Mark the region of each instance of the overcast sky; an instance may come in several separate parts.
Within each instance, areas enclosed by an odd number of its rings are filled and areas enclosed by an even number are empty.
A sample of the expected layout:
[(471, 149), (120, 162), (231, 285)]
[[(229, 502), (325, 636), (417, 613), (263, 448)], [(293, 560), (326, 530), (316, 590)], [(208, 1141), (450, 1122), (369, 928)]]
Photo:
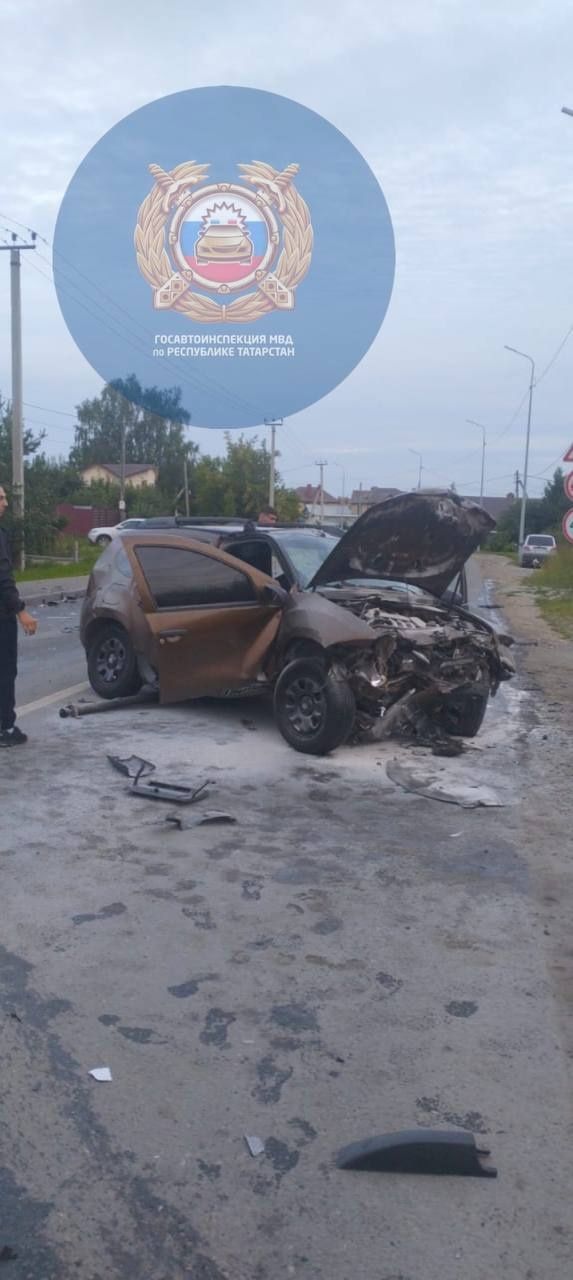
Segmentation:
[[(417, 481), (417, 449), (423, 456), (425, 485), (455, 482), (460, 492), (479, 492), (481, 433), (464, 420), (474, 418), (488, 428), (486, 490), (495, 495), (511, 489), (513, 472), (522, 467), (529, 365), (503, 349), (506, 343), (532, 354), (542, 375), (573, 322), (573, 119), (559, 113), (563, 104), (573, 105), (573, 10), (560, 0), (382, 0), (304, 0), (201, 3), (177, 0), (90, 0), (3, 0), (1, 103), (3, 125), (0, 237), (18, 220), (51, 240), (60, 201), (77, 165), (103, 133), (130, 111), (166, 93), (211, 84), (245, 85), (284, 94), (322, 114), (349, 137), (372, 167), (387, 198), (396, 237), (396, 281), (388, 315), (363, 364), (330, 396), (286, 422), (279, 443), (283, 476), (293, 486), (317, 479), (316, 458), (329, 459), (325, 485), (332, 491), (375, 484), (412, 488)], [(73, 439), (74, 405), (101, 390), (102, 382), (75, 347), (60, 315), (50, 272), (50, 249), (43, 243), (36, 254), (24, 254), (23, 282), (25, 402), (29, 425), (48, 427), (47, 452), (65, 454)], [(573, 335), (534, 392), (530, 493), (537, 494), (573, 438)], [(9, 254), (0, 257), (0, 393), (10, 395)], [(193, 430), (192, 435), (206, 451), (223, 447), (220, 432)]]

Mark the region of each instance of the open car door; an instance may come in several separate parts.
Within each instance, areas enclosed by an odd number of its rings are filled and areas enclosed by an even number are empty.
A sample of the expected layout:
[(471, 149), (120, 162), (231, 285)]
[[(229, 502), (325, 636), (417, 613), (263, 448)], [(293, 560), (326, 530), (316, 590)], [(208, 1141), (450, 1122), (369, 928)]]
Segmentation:
[(288, 598), (271, 578), (208, 544), (172, 534), (156, 541), (134, 537), (123, 541), (130, 558), (146, 619), (153, 636), (152, 661), (159, 674), (160, 700), (167, 703), (214, 694), (249, 684), (259, 676), (280, 625), (283, 602)]

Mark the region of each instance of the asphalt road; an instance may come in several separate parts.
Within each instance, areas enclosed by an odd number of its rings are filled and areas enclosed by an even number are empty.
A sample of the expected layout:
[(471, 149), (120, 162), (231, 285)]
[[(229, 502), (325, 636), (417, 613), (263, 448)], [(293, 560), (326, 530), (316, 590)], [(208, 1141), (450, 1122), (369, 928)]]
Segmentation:
[[(491, 705), (481, 735), (459, 761), (394, 744), (343, 749), (324, 760), (295, 755), (278, 736), (265, 703), (204, 704), (120, 711), (79, 721), (60, 721), (54, 705), (27, 714), (30, 745), (2, 759), (0, 1030), (2, 1061), (0, 1243), (19, 1255), (5, 1266), (8, 1280), (275, 1280), (279, 1276), (325, 1280), (563, 1280), (571, 1265), (571, 1041), (565, 1012), (571, 950), (552, 951), (566, 902), (571, 752), (543, 703), (518, 682)], [(497, 1180), (340, 1173), (333, 1157), (343, 1144), (384, 1131), (425, 1126), (472, 1131), (499, 1169)], [(161, 778), (212, 785), (206, 807), (227, 810), (236, 826), (176, 830), (164, 821), (168, 807), (132, 796), (107, 759), (109, 753), (152, 760)], [(389, 780), (393, 761), (418, 785), (424, 778), (452, 788), (486, 787), (501, 807), (468, 809), (410, 793)], [(244, 1135), (261, 1137), (265, 1153), (251, 1157)], [(97, 1083), (88, 1072), (107, 1066), (112, 1083)]]
[(86, 665), (84, 652), (79, 642), (79, 617), (81, 601), (63, 601), (53, 606), (32, 606), (31, 611), (38, 620), (38, 631), (34, 637), (25, 637), (22, 631), (19, 632), (19, 674), (17, 688), (17, 703), (21, 707), (58, 691), (73, 687), (86, 680)]

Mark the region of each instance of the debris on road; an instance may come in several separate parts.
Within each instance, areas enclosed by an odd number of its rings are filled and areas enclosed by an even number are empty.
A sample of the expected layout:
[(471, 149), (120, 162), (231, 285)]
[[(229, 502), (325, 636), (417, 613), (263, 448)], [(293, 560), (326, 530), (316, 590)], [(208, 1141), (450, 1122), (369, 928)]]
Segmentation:
[(216, 810), (203, 810), (196, 814), (185, 817), (178, 814), (167, 815), (165, 821), (175, 826), (180, 830), (188, 829), (204, 825), (229, 824), (236, 824), (237, 820), (234, 816), (225, 812)]
[(149, 704), (157, 702), (158, 694), (153, 690), (144, 688), (138, 694), (127, 697), (107, 700), (103, 699), (97, 702), (88, 701), (68, 704), (60, 708), (59, 714), (61, 718), (79, 718), (84, 716)]
[(489, 1149), (477, 1148), (474, 1135), (462, 1130), (434, 1130), (415, 1129), (386, 1134), (351, 1144), (340, 1151), (337, 1158), (338, 1169), (418, 1174), (470, 1176), (485, 1178), (497, 1178), (497, 1169), (482, 1162), (482, 1158), (490, 1156)]
[(155, 771), (156, 767), (153, 763), (135, 755), (123, 758), (114, 755), (108, 754), (107, 758), (114, 769), (121, 773), (122, 775), (136, 780), (145, 774), (151, 773)]
[[(179, 804), (193, 804), (203, 799), (210, 782), (205, 782), (195, 789), (182, 784), (175, 784), (156, 779), (151, 782), (145, 782), (140, 780), (156, 771), (155, 764), (136, 755), (123, 758), (108, 754), (107, 758), (114, 769), (133, 781), (129, 790), (130, 794), (151, 799), (168, 801)], [(230, 816), (220, 815), (218, 821), (235, 821)], [(199, 821), (188, 825), (200, 825)], [(211, 821), (217, 820), (212, 816)]]
[(263, 1140), (256, 1136), (251, 1136), (245, 1135), (245, 1141), (252, 1157), (255, 1158), (265, 1153), (265, 1144)]
[(90, 1069), (89, 1073), (97, 1082), (112, 1082), (112, 1074), (109, 1067), (101, 1067), (99, 1068)]
[(492, 789), (461, 777), (452, 776), (444, 777), (439, 774), (407, 767), (395, 758), (387, 763), (386, 772), (389, 779), (409, 792), (447, 803), (456, 804), (463, 808), (492, 807), (503, 807), (504, 803)]
[(130, 788), (130, 793), (144, 798), (168, 801), (178, 804), (193, 804), (204, 798), (206, 790), (210, 783), (206, 782), (194, 789), (185, 785), (173, 784), (158, 780), (150, 781), (141, 781), (137, 777)]

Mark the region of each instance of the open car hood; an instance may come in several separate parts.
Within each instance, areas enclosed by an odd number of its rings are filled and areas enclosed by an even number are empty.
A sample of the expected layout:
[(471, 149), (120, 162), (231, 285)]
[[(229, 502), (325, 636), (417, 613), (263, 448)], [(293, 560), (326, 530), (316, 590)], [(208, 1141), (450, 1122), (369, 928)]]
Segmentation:
[(474, 551), (496, 523), (482, 507), (451, 492), (426, 491), (403, 494), (375, 505), (365, 512), (343, 536), (309, 583), (310, 588), (348, 579), (391, 579), (419, 587), (440, 598)]

